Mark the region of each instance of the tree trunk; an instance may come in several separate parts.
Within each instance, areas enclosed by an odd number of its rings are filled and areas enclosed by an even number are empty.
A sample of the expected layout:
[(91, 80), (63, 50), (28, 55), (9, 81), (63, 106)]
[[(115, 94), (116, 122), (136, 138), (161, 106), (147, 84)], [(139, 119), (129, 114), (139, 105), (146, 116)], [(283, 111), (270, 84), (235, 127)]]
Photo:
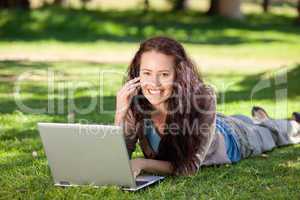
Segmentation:
[(269, 11), (270, 1), (271, 0), (263, 0), (262, 5), (263, 11), (266, 13)]
[(144, 11), (147, 12), (148, 11), (150, 7), (150, 3), (149, 0), (144, 0)]
[(211, 0), (209, 9), (206, 14), (209, 15), (220, 15), (225, 17), (239, 19), (243, 18), (243, 16), (240, 9), (241, 5), (241, 0)]
[(0, 9), (18, 8), (25, 9), (30, 9), (30, 4), (29, 0), (0, 0)]
[(220, 0), (219, 3), (219, 14), (222, 16), (235, 19), (242, 19), (243, 17), (242, 13), (241, 12), (241, 0)]
[(92, 0), (81, 0), (82, 8), (85, 9), (87, 8), (88, 1), (89, 2)]
[(298, 0), (298, 3), (297, 8), (298, 14), (297, 23), (300, 24), (300, 0)]
[(58, 6), (62, 6), (66, 4), (66, 0), (54, 0), (53, 4)]
[(173, 10), (176, 11), (181, 11), (186, 9), (186, 0), (175, 0), (173, 7)]
[(62, 5), (63, 1), (64, 0), (54, 0), (53, 4), (56, 5), (60, 5), (58, 6)]
[(219, 14), (219, 0), (211, 0), (210, 2), (210, 6), (208, 11), (205, 13), (208, 15), (215, 15)]

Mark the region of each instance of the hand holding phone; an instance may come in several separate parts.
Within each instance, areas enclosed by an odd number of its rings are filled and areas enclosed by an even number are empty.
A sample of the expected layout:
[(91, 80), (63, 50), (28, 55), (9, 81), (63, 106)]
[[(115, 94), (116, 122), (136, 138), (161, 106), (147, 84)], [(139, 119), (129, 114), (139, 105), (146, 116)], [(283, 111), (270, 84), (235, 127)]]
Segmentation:
[(118, 114), (122, 116), (124, 118), (130, 105), (131, 101), (133, 97), (134, 96), (138, 94), (138, 91), (141, 86), (140, 81), (140, 77), (137, 77), (125, 83), (123, 87), (118, 91), (117, 96), (116, 114)]

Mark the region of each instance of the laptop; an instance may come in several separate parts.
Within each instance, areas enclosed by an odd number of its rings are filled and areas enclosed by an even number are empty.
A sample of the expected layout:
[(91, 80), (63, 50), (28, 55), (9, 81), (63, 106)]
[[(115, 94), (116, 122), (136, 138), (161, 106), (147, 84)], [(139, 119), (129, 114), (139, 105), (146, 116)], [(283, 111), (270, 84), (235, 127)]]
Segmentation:
[(135, 191), (160, 181), (166, 177), (158, 176), (148, 174), (137, 176), (136, 180), (133, 175), (122, 129), (120, 126), (107, 125), (68, 124), (64, 123), (38, 123), (38, 127), (48, 162), (54, 182), (55, 186), (75, 186), (88, 185), (97, 187), (105, 185), (118, 185), (124, 190)]

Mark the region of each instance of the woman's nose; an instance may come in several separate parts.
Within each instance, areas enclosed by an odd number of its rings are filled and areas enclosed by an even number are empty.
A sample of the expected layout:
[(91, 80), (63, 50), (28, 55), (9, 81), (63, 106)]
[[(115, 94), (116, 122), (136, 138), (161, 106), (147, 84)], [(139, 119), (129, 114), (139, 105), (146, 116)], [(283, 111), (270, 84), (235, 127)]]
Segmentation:
[(157, 87), (160, 86), (161, 86), (161, 84), (160, 77), (157, 75), (155, 75), (151, 77), (151, 84)]

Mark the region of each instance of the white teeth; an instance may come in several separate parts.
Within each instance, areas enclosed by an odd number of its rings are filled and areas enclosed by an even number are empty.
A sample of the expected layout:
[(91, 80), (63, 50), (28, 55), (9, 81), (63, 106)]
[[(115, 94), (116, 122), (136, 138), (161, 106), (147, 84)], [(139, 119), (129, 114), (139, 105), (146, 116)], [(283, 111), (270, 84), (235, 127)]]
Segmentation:
[(149, 93), (152, 94), (157, 95), (158, 93), (159, 95), (161, 91), (159, 90), (155, 90), (149, 89)]

